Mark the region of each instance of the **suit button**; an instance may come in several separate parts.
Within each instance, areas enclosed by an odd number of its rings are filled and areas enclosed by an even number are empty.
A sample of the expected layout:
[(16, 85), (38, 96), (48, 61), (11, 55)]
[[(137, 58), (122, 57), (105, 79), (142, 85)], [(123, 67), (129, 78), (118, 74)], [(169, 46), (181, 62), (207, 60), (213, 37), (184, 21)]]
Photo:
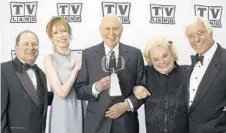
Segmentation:
[(164, 129), (164, 133), (168, 133), (168, 130), (166, 129)]

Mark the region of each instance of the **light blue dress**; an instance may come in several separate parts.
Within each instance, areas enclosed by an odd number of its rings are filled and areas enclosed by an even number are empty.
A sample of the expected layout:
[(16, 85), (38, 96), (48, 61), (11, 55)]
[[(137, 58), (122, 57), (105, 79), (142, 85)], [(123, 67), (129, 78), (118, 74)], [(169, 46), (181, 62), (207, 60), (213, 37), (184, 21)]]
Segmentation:
[[(76, 94), (74, 88), (71, 88), (71, 90), (65, 100), (60, 99), (54, 92), (54, 97), (52, 103), (49, 121), (50, 119), (49, 128), (49, 133), (83, 133), (83, 123), (86, 103), (83, 101), (77, 99)], [(52, 54), (51, 56), (57, 70), (58, 75), (62, 83), (64, 83), (73, 69), (76, 64), (75, 63), (75, 58), (74, 60), (75, 55), (72, 52), (70, 62), (67, 57), (60, 55), (56, 54)], [(54, 91), (53, 87), (51, 89)]]

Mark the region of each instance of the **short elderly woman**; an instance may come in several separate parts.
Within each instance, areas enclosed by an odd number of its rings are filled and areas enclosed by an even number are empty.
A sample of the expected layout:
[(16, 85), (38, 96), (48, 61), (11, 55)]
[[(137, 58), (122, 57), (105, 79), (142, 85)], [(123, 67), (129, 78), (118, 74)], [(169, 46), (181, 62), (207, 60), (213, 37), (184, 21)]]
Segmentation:
[(177, 56), (175, 48), (172, 42), (162, 37), (158, 37), (150, 41), (146, 46), (144, 52), (144, 56), (148, 65), (146, 66), (147, 86), (147, 91), (143, 86), (138, 86), (134, 88), (134, 93), (138, 99), (144, 99), (145, 107), (146, 129), (146, 133), (187, 133), (187, 126), (188, 122), (187, 117), (187, 91), (186, 91), (188, 71), (189, 69), (185, 66), (179, 66), (177, 63)]

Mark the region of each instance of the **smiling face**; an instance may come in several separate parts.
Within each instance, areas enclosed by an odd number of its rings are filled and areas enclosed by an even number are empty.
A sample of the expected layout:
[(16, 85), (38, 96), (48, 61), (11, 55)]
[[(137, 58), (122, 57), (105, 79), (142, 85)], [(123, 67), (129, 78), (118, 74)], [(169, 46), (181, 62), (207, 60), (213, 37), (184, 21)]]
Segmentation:
[(150, 49), (150, 53), (149, 57), (150, 56), (153, 67), (159, 72), (163, 74), (168, 74), (174, 67), (174, 62), (175, 60), (173, 55), (169, 48), (170, 47), (167, 47), (159, 45), (159, 46), (157, 45)]
[(105, 16), (102, 20), (100, 28), (100, 33), (103, 40), (105, 44), (109, 46), (110, 48), (114, 48), (119, 42), (121, 37), (122, 31), (122, 25), (120, 21), (117, 16)]
[(51, 39), (55, 47), (62, 48), (68, 48), (69, 46), (70, 36), (68, 31), (66, 27), (62, 24), (55, 24), (54, 26), (53, 24), (52, 30), (52, 34)]
[(38, 44), (38, 40), (37, 38), (33, 33), (29, 32), (25, 32), (20, 35), (19, 41), (16, 45), (15, 50), (16, 56), (25, 62), (25, 63), (32, 64), (34, 63), (39, 53)]
[(204, 24), (201, 20), (200, 20), (196, 21), (196, 22), (192, 24), (187, 27), (186, 34), (191, 46), (198, 54), (202, 55), (210, 49), (214, 43), (212, 36), (212, 33), (208, 33), (208, 32)]

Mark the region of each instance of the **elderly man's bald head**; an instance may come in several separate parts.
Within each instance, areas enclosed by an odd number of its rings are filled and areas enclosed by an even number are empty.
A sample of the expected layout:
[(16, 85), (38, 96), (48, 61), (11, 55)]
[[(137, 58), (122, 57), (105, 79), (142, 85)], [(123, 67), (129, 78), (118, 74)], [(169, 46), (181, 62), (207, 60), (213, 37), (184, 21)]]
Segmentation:
[(118, 24), (122, 27), (122, 26), (121, 22), (118, 16), (111, 14), (107, 14), (107, 15), (103, 17), (100, 24), (100, 29), (103, 24), (104, 26), (104, 24), (109, 22), (110, 21), (114, 22)]
[(113, 48), (119, 43), (123, 29), (120, 19), (117, 16), (109, 14), (105, 16), (104, 16), (101, 21), (100, 28), (100, 32), (103, 40), (105, 44), (109, 46), (111, 48)]

